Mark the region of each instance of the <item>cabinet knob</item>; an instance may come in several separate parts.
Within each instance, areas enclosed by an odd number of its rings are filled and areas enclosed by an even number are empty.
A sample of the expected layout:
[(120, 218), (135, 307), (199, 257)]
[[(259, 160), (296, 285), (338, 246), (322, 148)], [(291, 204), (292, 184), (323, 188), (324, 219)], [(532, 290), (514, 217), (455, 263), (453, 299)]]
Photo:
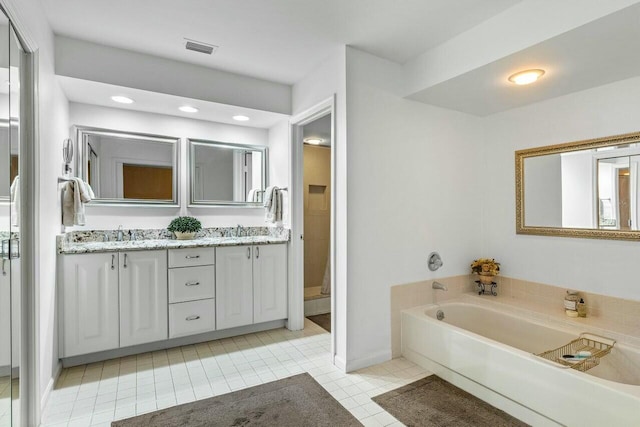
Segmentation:
[(198, 315), (193, 315), (186, 317), (185, 321), (191, 321), (200, 319), (200, 316)]
[(196, 286), (200, 285), (200, 282), (189, 282), (185, 283), (185, 286)]
[(188, 255), (184, 257), (187, 259), (196, 259), (200, 258), (200, 255)]

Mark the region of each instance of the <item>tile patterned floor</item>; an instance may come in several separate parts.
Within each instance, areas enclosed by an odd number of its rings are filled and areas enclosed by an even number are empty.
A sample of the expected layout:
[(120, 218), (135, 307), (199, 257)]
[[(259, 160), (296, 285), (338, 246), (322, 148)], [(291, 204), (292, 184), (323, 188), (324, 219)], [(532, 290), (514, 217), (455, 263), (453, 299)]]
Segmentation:
[[(17, 379), (10, 380), (8, 376), (0, 377), (0, 427), (11, 427), (11, 407), (16, 415), (19, 410), (19, 400), (16, 398), (12, 399), (12, 396), (19, 396), (19, 380)], [(15, 425), (19, 425), (16, 422)]]
[(304, 331), (274, 330), (149, 353), (64, 369), (55, 385), (43, 414), (43, 427), (109, 426), (111, 421), (129, 417), (196, 400), (203, 399), (305, 372), (311, 375), (348, 410), (366, 426), (402, 426), (402, 424), (372, 401), (371, 397), (410, 383), (430, 373), (402, 358), (394, 360), (345, 375), (329, 362), (330, 334), (311, 321), (305, 320)]

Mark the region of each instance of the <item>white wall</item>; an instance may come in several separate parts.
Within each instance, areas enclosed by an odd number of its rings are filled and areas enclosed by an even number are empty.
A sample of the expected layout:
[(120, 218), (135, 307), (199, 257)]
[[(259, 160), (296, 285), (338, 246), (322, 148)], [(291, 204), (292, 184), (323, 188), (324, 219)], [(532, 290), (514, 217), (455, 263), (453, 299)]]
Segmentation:
[[(352, 48), (347, 49), (347, 83), (349, 216), (348, 221), (348, 369), (355, 369), (385, 360), (391, 357), (390, 314), (390, 288), (394, 285), (440, 277), (467, 274), (470, 261), (481, 254), (481, 205), (485, 191), (479, 183), (485, 171), (482, 162), (483, 133), (481, 119), (464, 114), (426, 105), (399, 97), (402, 70), (400, 66)], [(444, 267), (436, 272), (430, 272), (427, 267), (427, 256), (432, 251), (439, 251), (444, 261)]]
[[(291, 183), (291, 176), (289, 132), (289, 124), (288, 120), (284, 120), (269, 129), (268, 134), (268, 147), (269, 151), (268, 160), (268, 164), (267, 185), (275, 185), (281, 187), (290, 187)], [(287, 227), (290, 227), (291, 209), (289, 192), (283, 193), (284, 210), (283, 224)]]
[(335, 151), (336, 160), (334, 193), (335, 197), (335, 232), (336, 236), (335, 249), (335, 284), (334, 293), (335, 309), (333, 313), (335, 325), (336, 355), (336, 363), (342, 368), (346, 368), (347, 354), (347, 340), (346, 317), (348, 309), (347, 300), (348, 295), (347, 270), (348, 266), (347, 255), (348, 238), (347, 231), (347, 197), (348, 193), (347, 182), (348, 159), (347, 154), (347, 103), (346, 80), (346, 47), (342, 46), (322, 63), (317, 65), (311, 73), (302, 80), (294, 85), (292, 91), (292, 106), (293, 116), (297, 115), (327, 99), (335, 96), (335, 133), (332, 147)]
[(529, 178), (524, 181), (524, 191), (526, 203), (525, 218), (525, 224), (531, 226), (562, 227), (562, 195), (563, 187), (561, 167), (561, 158), (559, 154), (554, 155), (538, 156), (525, 159), (524, 164), (524, 174)]
[(56, 73), (60, 75), (156, 92), (250, 108), (287, 114), (291, 112), (291, 86), (187, 63), (61, 36), (55, 38), (56, 56)]
[(595, 194), (593, 172), (593, 154), (591, 150), (567, 153), (561, 154), (562, 172), (562, 226), (572, 228), (592, 228), (597, 227), (594, 211)]
[[(268, 130), (163, 115), (74, 103), (70, 103), (68, 124), (164, 135), (175, 137), (192, 138), (255, 145), (269, 145)], [(227, 226), (234, 226), (239, 223), (246, 226), (264, 226), (264, 210), (260, 208), (208, 207), (188, 208), (160, 208), (87, 206), (87, 221), (85, 226), (67, 229), (102, 229), (117, 228), (119, 224), (133, 228), (165, 228), (176, 215), (193, 215), (200, 219), (204, 227)], [(182, 140), (181, 147), (180, 195), (184, 207), (187, 202), (187, 170), (186, 166), (187, 152), (186, 141)], [(276, 150), (275, 154), (270, 153), (268, 161), (277, 164), (285, 162)]]
[(637, 282), (637, 261), (640, 257), (640, 247), (637, 242), (562, 238), (521, 235), (515, 235), (515, 199), (513, 154), (515, 150), (632, 132), (640, 130), (638, 119), (640, 115), (640, 77), (622, 81), (505, 112), (485, 118), (485, 151), (487, 166), (482, 180), (483, 186), (495, 197), (485, 203), (483, 226), (484, 253), (500, 261), (503, 275), (617, 297), (640, 300), (640, 287)]

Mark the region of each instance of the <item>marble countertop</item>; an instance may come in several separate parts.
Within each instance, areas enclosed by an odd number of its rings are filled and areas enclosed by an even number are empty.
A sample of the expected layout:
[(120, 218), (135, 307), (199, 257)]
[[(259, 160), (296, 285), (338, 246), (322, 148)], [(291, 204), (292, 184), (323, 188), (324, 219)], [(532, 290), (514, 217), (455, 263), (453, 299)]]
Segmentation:
[(223, 246), (254, 245), (284, 243), (288, 242), (288, 236), (280, 236), (259, 235), (255, 236), (227, 237), (204, 237), (191, 240), (156, 239), (115, 241), (99, 242), (101, 241), (79, 242), (69, 242), (62, 245), (59, 249), (59, 253), (64, 254), (75, 254), (105, 252), (145, 250), (168, 249)]

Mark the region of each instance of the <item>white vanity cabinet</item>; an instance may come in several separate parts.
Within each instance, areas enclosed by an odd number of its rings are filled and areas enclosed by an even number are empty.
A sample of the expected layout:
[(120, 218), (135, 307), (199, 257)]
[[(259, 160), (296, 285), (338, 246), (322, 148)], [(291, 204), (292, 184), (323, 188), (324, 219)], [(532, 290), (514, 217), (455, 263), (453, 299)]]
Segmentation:
[(281, 244), (271, 245), (217, 247), (216, 252), (216, 324), (218, 330), (287, 318), (287, 268), (286, 245)]
[(120, 347), (123, 347), (140, 344), (168, 339), (168, 314), (167, 307), (168, 301), (167, 278), (167, 250), (156, 250), (154, 251), (135, 251), (119, 253), (120, 312)]
[(60, 312), (62, 327), (62, 345), (61, 354), (66, 357), (118, 348), (119, 342), (118, 253), (94, 253), (92, 254), (65, 255), (62, 260), (63, 269), (60, 300)]

